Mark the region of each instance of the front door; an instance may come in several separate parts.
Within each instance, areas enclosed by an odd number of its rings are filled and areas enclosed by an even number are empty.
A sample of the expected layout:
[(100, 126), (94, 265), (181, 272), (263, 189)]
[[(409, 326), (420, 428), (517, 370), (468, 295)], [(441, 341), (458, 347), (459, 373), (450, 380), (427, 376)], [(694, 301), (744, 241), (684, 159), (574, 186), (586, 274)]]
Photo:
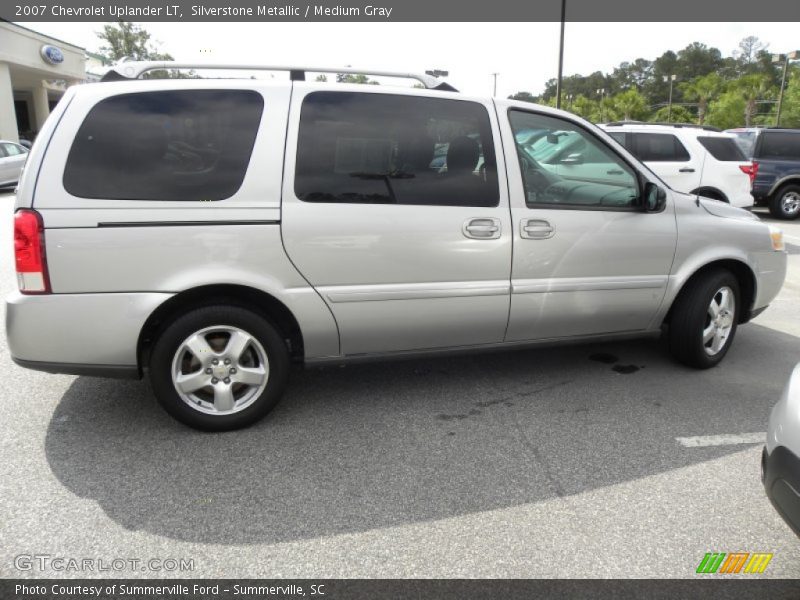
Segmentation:
[[(638, 207), (641, 183), (639, 175), (632, 164), (603, 140), (577, 121), (543, 113), (511, 109), (502, 125), (504, 140), (515, 140), (515, 149), (505, 149), (509, 156), (516, 154), (519, 161), (509, 161), (509, 184), (514, 240), (511, 307), (507, 341), (533, 340), (640, 331), (648, 328), (663, 299), (676, 245), (676, 225), (673, 205), (669, 200), (666, 209), (659, 213), (643, 213)], [(517, 132), (530, 130), (552, 132), (553, 143), (559, 143), (565, 132), (577, 139), (584, 154), (592, 157), (592, 173), (560, 172), (540, 163), (517, 142)]]
[(499, 144), (496, 117), (490, 103), (450, 97), (391, 94), (378, 89), (363, 92), (341, 91), (318, 91), (296, 82), (291, 109), (282, 204), (282, 232), (287, 253), (298, 269), (328, 303), (340, 328), (341, 354), (351, 355), (502, 343), (508, 319), (511, 258), (511, 230), (507, 186)]

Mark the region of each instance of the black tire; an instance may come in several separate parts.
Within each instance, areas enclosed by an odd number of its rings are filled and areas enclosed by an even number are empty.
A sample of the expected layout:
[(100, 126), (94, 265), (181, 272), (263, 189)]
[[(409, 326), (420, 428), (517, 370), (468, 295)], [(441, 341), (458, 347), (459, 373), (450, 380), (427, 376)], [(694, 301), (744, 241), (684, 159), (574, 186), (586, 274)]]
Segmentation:
[(800, 214), (800, 184), (791, 183), (783, 186), (776, 191), (770, 198), (768, 204), (771, 215), (777, 219), (790, 220), (797, 219)]
[[(740, 292), (737, 279), (727, 270), (720, 268), (703, 273), (688, 282), (673, 305), (669, 328), (669, 343), (670, 351), (677, 360), (694, 368), (705, 369), (715, 366), (724, 358), (734, 339), (741, 309)], [(706, 345), (703, 340), (703, 331), (709, 323), (708, 310), (712, 301), (720, 290), (726, 287), (732, 290), (735, 301), (731, 328), (721, 349), (713, 356), (706, 351)]]
[[(154, 344), (149, 363), (149, 375), (156, 398), (165, 410), (177, 420), (191, 427), (206, 431), (227, 431), (249, 426), (262, 418), (279, 402), (287, 382), (290, 362), (287, 346), (275, 327), (259, 315), (242, 307), (215, 305), (195, 309), (176, 319), (163, 330)], [(268, 370), (266, 385), (260, 393), (256, 394), (259, 388), (255, 386), (251, 397), (256, 396), (244, 409), (228, 414), (208, 414), (192, 407), (178, 392), (173, 382), (172, 371), (173, 360), (184, 341), (196, 332), (218, 326), (236, 328), (252, 336), (258, 343), (250, 346), (248, 352), (260, 344), (266, 355)]]

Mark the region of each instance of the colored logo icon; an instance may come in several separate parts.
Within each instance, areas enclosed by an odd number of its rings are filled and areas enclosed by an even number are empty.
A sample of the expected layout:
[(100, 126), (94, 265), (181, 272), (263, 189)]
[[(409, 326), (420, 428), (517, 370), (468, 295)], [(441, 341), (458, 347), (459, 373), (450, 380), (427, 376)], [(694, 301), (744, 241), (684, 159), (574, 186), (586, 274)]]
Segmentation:
[(727, 574), (750, 573), (763, 573), (773, 557), (773, 553), (755, 553), (739, 552), (737, 553), (706, 553), (697, 568), (696, 572), (704, 574)]

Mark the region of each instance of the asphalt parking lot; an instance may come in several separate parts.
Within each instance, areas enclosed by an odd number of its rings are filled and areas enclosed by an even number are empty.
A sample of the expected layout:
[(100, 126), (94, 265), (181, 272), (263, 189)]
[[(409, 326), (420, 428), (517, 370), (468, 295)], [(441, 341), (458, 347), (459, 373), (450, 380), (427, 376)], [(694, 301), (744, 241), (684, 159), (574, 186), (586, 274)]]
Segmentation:
[[(686, 447), (677, 438), (720, 435), (747, 437), (765, 430), (768, 415), (800, 353), (800, 221), (783, 224), (791, 262), (784, 290), (767, 312), (742, 329), (722, 366), (703, 372), (674, 364), (661, 341), (578, 346), (466, 357), (320, 368), (296, 373), (285, 399), (267, 420), (247, 430), (224, 434), (201, 434), (177, 424), (156, 405), (147, 383), (51, 375), (21, 369), (12, 363), (2, 335), (0, 361), (5, 383), (0, 401), (0, 445), (4, 466), (0, 488), (0, 577), (156, 576), (253, 577), (691, 577), (706, 552), (770, 552), (775, 555), (762, 577), (800, 578), (800, 544), (767, 501), (759, 480), (760, 442)], [(189, 558), (195, 562), (192, 573), (133, 570), (93, 573), (15, 568), (18, 555), (112, 559)], [(4, 296), (15, 285), (10, 241), (13, 195), (0, 193), (0, 290)]]

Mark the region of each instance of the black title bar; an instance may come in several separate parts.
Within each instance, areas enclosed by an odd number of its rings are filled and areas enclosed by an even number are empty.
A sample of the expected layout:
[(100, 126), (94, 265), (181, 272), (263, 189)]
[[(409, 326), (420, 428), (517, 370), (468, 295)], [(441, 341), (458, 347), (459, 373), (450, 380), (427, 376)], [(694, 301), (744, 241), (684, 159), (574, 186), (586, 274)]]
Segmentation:
[(534, 598), (561, 599), (632, 599), (673, 600), (677, 598), (730, 599), (779, 600), (800, 598), (800, 582), (792, 580), (742, 579), (700, 576), (696, 579), (672, 580), (461, 580), (281, 580), (143, 579), (139, 580), (85, 579), (38, 580), (32, 579), (0, 580), (0, 597), (4, 600), (77, 600), (93, 598), (100, 600), (266, 600), (270, 599), (347, 600), (476, 600), (480, 599), (527, 600)]
[[(71, 21), (202, 22), (226, 21), (235, 22), (285, 22), (289, 21), (344, 22), (557, 22), (561, 20), (562, 0), (416, 0), (334, 1), (302, 2), (258, 0), (1, 0), (0, 5), (0, 19), (20, 22)], [(679, 22), (785, 22), (800, 21), (800, 2), (785, 0), (760, 0), (755, 4), (750, 0), (607, 0), (566, 0), (566, 21), (579, 22)], [(597, 39), (598, 44), (606, 43), (600, 30)]]

